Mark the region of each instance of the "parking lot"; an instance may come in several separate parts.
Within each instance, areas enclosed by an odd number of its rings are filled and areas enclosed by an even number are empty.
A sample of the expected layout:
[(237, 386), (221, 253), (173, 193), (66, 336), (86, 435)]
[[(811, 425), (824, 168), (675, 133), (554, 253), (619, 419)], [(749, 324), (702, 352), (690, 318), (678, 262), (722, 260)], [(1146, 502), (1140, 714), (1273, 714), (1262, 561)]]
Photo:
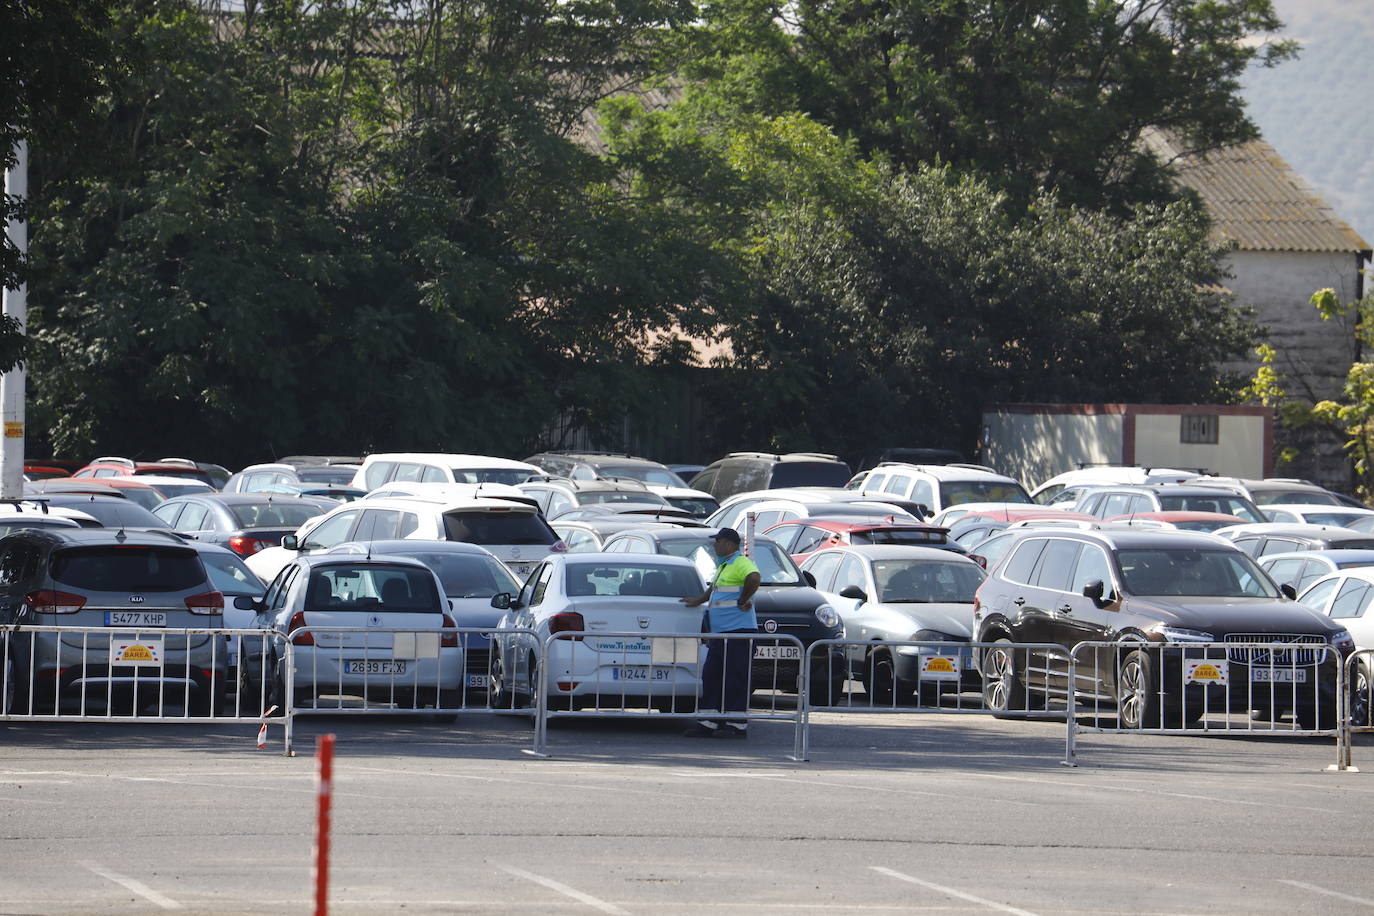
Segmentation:
[(448, 725), (419, 718), (330, 718), (305, 714), (297, 718), (298, 757), (256, 748), (251, 726), (42, 723), (0, 725), (0, 859), (0, 913), (309, 913), (316, 736), (336, 733), (332, 904), (336, 912), (796, 913), (975, 912), (1045, 913), (1356, 912), (1374, 909), (1374, 880), (1366, 812), (1374, 799), (1369, 736), (1358, 736), (1354, 762), (1367, 772), (1326, 773), (1335, 756), (1330, 738), (1222, 738), (1098, 735), (1085, 737), (1081, 767), (1063, 768), (1063, 724), (915, 714), (862, 719), (814, 715), (810, 763), (785, 762), (792, 730), (782, 723), (758, 723), (747, 743), (679, 738), (681, 721), (571, 721), (552, 725), (552, 760), (529, 758), (530, 729), (523, 718), (465, 716)]

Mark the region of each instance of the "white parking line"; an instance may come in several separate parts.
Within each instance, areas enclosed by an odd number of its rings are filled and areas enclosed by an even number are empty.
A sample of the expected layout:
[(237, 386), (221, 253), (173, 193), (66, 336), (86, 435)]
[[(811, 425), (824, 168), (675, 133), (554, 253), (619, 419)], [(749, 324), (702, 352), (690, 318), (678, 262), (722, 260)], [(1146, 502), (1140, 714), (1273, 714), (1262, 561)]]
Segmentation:
[(890, 877), (990, 908), (1020, 916), (1037, 916), (1034, 913), (982, 898), (951, 888), (925, 881), (882, 866), (869, 866), (872, 870)]
[[(1019, 800), (990, 798), (984, 795), (956, 794), (893, 788), (881, 788), (870, 785), (840, 783), (831, 781), (807, 779), (800, 776), (794, 777), (744, 773), (726, 774), (712, 773), (707, 778), (724, 778), (755, 779), (781, 781), (804, 787), (817, 786), (852, 789), (870, 792), (879, 791), (886, 793), (928, 797), (965, 802), (987, 802), (1005, 805), (1012, 805), (1032, 807), (1042, 807), (1039, 803)], [(703, 774), (694, 774), (675, 772), (674, 775), (699, 777)]]
[(1249, 801), (1231, 798), (1194, 794), (1172, 792), (1107, 783), (1093, 785), (1081, 782), (1064, 782), (1056, 780), (1025, 777), (1018, 777), (996, 774), (981, 774), (982, 778), (1011, 781), (1048, 784), (1075, 790), (1087, 789), (1105, 792), (1131, 792), (1196, 801), (1205, 801), (1244, 806), (1294, 810), (1326, 814), (1345, 814), (1347, 811), (1306, 806), (1289, 805), (1258, 801)]
[(601, 911), (616, 916), (629, 916), (627, 911), (556, 881), (515, 867), (502, 865), (502, 869), (508, 873), (536, 883)]
[(1285, 879), (1277, 879), (1280, 883), (1284, 883), (1295, 887), (1323, 894), (1368, 907), (1374, 907), (1374, 900), (1349, 895), (1327, 889), (1300, 881)]
[(153, 890), (135, 879), (110, 871), (97, 863), (89, 861), (79, 863), (97, 875), (120, 885), (132, 892), (141, 896), (163, 909), (174, 910), (183, 908), (181, 904)]

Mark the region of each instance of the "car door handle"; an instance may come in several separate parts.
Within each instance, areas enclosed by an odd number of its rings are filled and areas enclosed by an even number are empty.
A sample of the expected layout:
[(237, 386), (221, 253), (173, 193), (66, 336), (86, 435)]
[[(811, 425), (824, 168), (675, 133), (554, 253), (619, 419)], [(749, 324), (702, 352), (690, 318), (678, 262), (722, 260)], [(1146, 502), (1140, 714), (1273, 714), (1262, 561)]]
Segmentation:
[(1056, 609), (1056, 613), (1066, 615), (1072, 611), (1072, 607), (1068, 604), (1064, 604)]
[(1026, 600), (1022, 597), (1017, 597), (1019, 598), (1014, 599), (1012, 603), (1018, 606), (1018, 607), (1024, 605)]

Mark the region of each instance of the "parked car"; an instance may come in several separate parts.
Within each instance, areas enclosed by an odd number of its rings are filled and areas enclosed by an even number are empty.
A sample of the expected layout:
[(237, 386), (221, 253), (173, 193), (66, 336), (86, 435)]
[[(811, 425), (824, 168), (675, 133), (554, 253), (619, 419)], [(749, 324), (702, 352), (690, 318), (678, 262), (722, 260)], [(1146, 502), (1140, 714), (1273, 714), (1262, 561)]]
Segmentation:
[(1336, 526), (1309, 525), (1267, 522), (1254, 524), (1235, 525), (1216, 529), (1213, 533), (1232, 542), (1237, 547), (1254, 558), (1271, 554), (1307, 550), (1332, 549), (1374, 549), (1374, 534), (1367, 534)]
[(1348, 527), (1353, 523), (1366, 520), (1374, 524), (1374, 510), (1354, 508), (1343, 506), (1274, 503), (1261, 505), (1262, 514), (1270, 521), (1284, 523), (1324, 525), (1329, 526)]
[(1257, 558), (1258, 565), (1263, 569), (1278, 583), (1291, 585), (1300, 595), (1319, 579), (1329, 574), (1346, 569), (1374, 566), (1374, 549), (1319, 549), (1285, 553), (1274, 553)]
[(165, 495), (150, 483), (132, 477), (95, 479), (91, 478), (78, 479), (68, 477), (27, 483), (24, 487), (24, 496), (45, 496), (51, 494), (91, 494), (128, 499), (150, 511), (166, 499)]
[[(1299, 602), (1310, 609), (1328, 616), (1336, 625), (1346, 627), (1350, 632), (1358, 650), (1374, 649), (1374, 614), (1369, 612), (1374, 599), (1374, 566), (1345, 567), (1318, 580), (1299, 596)], [(1366, 727), (1374, 723), (1371, 719), (1371, 687), (1374, 670), (1368, 657), (1361, 657), (1351, 667), (1349, 717), (1352, 724)]]
[(1264, 523), (1265, 519), (1259, 508), (1240, 491), (1221, 485), (1211, 486), (1171, 484), (1103, 487), (1081, 497), (1075, 510), (1103, 519), (1125, 515), (1136, 515), (1164, 511), (1198, 511), (1234, 515), (1249, 523)]
[(101, 525), (110, 528), (123, 528), (131, 530), (144, 530), (148, 529), (171, 530), (169, 526), (146, 509), (127, 498), (92, 494), (69, 494), (49, 493), (39, 497), (50, 507), (75, 509), (98, 520)]
[[(227, 629), (250, 629), (254, 627), (254, 613), (235, 608), (234, 599), (242, 597), (254, 597), (262, 595), (266, 586), (244, 563), (242, 557), (226, 547), (192, 540), (185, 543), (196, 551), (205, 567), (212, 586), (224, 596), (223, 626)], [(238, 684), (238, 658), (241, 650), (249, 653), (262, 652), (261, 639), (243, 635), (225, 638), (226, 685), (231, 688)], [(249, 714), (251, 704), (240, 709), (241, 714)], [(240, 701), (247, 702), (250, 697), (241, 694)]]
[(251, 492), (186, 496), (169, 499), (154, 510), (153, 514), (186, 538), (227, 547), (241, 556), (247, 557), (269, 547), (279, 545), (283, 536), (293, 533), (309, 520), (325, 513), (328, 506), (320, 501)]
[(1179, 482), (1195, 478), (1196, 472), (1178, 469), (1132, 466), (1096, 466), (1076, 469), (1062, 473), (1048, 479), (1031, 491), (1031, 499), (1038, 504), (1049, 504), (1066, 490), (1113, 485), (1141, 485), (1149, 483)]
[(855, 471), (864, 471), (885, 463), (900, 463), (926, 465), (965, 464), (970, 461), (962, 452), (952, 449), (925, 447), (894, 447), (869, 451), (860, 456), (854, 465)]
[(222, 488), (224, 492), (256, 492), (265, 491), (271, 486), (315, 484), (350, 488), (359, 466), (346, 464), (336, 464), (315, 466), (290, 464), (282, 462), (252, 465), (231, 476)]
[(489, 456), (445, 453), (393, 453), (368, 455), (355, 474), (351, 486), (369, 491), (389, 482), (482, 483), (499, 483), (513, 485), (541, 473), (539, 468), (527, 463)]
[(350, 502), (368, 495), (366, 491), (351, 486), (321, 483), (298, 483), (296, 484), (271, 484), (263, 487), (256, 492), (311, 498), (321, 498), (330, 499), (336, 502)]
[(555, 515), (551, 520), (562, 520), (573, 521), (595, 519), (617, 516), (635, 516), (646, 522), (665, 523), (675, 523), (690, 526), (705, 527), (704, 523), (688, 512), (669, 505), (631, 502), (613, 502), (587, 505), (569, 509)]
[[(1302, 689), (1294, 712), (1302, 727), (1331, 727), (1336, 719), (1335, 666), (1354, 649), (1350, 632), (1293, 601), (1245, 554), (1207, 534), (1184, 531), (1033, 531), (1020, 538), (977, 591), (974, 609), (977, 641), (998, 644), (982, 653), (985, 705), (994, 711), (1020, 710), (1068, 692), (1068, 666), (1055, 656), (1034, 650), (1017, 650), (1018, 644), (1055, 644), (1070, 652), (1082, 642), (1110, 642), (1119, 649), (1081, 653), (1076, 686), (1079, 699), (1115, 702), (1123, 728), (1174, 727), (1194, 723), (1207, 708), (1225, 710), (1235, 703), (1273, 718), (1285, 712), (1284, 697), (1294, 694), (1275, 688), (1272, 660), (1309, 687)], [(1237, 642), (1281, 642), (1330, 646), (1337, 657), (1308, 649), (1274, 654), (1252, 649), (1192, 649), (1193, 657), (1224, 659), (1230, 668), (1226, 682), (1185, 684), (1182, 670), (1188, 645)]]
[(215, 494), (219, 490), (211, 484), (201, 480), (163, 475), (140, 475), (135, 478), (104, 478), (114, 486), (127, 486), (125, 481), (148, 485), (156, 490), (164, 498), (196, 494)]
[(519, 491), (536, 502), (547, 518), (555, 518), (573, 508), (606, 503), (630, 503), (655, 505), (669, 507), (668, 502), (638, 481), (580, 480), (543, 476), (517, 485)]
[(690, 488), (707, 492), (720, 502), (737, 493), (759, 490), (799, 487), (841, 487), (853, 476), (849, 466), (834, 455), (810, 452), (779, 454), (756, 452), (735, 452), (712, 463), (687, 483)]
[[(840, 638), (843, 625), (836, 611), (812, 585), (779, 544), (766, 537), (758, 536), (751, 548), (751, 558), (759, 568), (762, 582), (754, 597), (755, 613), (763, 633), (780, 633), (798, 638), (804, 651), (817, 640)], [(711, 541), (712, 529), (655, 526), (619, 533), (606, 540), (603, 550), (608, 554), (654, 554), (691, 559), (704, 581), (714, 578), (717, 564)], [(796, 675), (801, 671), (796, 647), (760, 639), (756, 644), (752, 674), (754, 689), (774, 689), (795, 693)], [(817, 705), (830, 705), (844, 695), (845, 679), (842, 649), (837, 646), (824, 653), (818, 653), (811, 675), (812, 702)]]
[(1039, 506), (1027, 507), (1016, 505), (972, 511), (961, 515), (949, 527), (949, 538), (967, 551), (993, 534), (1001, 531), (1018, 522), (1043, 520), (1052, 522), (1069, 520), (1088, 521), (1094, 518), (1089, 515)]
[(537, 465), (550, 475), (577, 480), (630, 480), (637, 481), (672, 505), (700, 518), (710, 515), (720, 504), (710, 493), (688, 487), (682, 478), (666, 465), (647, 459), (616, 453), (554, 451), (540, 453), (525, 459), (529, 463)]
[(1111, 517), (1103, 520), (1108, 523), (1143, 527), (1208, 532), (1214, 532), (1222, 528), (1234, 525), (1244, 524), (1244, 520), (1237, 516), (1222, 513), (1187, 511), (1161, 511)]
[[(491, 598), (498, 593), (517, 593), (521, 584), (495, 555), (478, 545), (448, 541), (382, 540), (367, 542), (350, 542), (331, 548), (326, 554), (365, 555), (375, 557), (405, 557), (422, 562), (438, 576), (443, 592), (448, 600), (451, 615), (459, 628), (495, 627), (503, 613), (491, 606)], [(469, 691), (480, 690), (485, 698), (489, 683), (491, 633), (458, 633), (464, 657), (464, 687)]]
[(1003, 503), (1030, 504), (1031, 499), (1019, 482), (984, 466), (959, 464), (943, 465), (914, 465), (899, 463), (890, 463), (877, 466), (849, 484), (851, 488), (871, 498), (879, 495), (908, 500), (923, 507), (925, 511), (917, 513), (929, 519), (946, 509), (966, 503)]
[(669, 523), (656, 523), (652, 520), (637, 516), (612, 515), (604, 517), (577, 520), (555, 519), (549, 523), (567, 547), (569, 553), (601, 552), (608, 540), (620, 532), (661, 527), (666, 528), (683, 527)]
[(930, 525), (880, 521), (857, 521), (823, 518), (808, 518), (782, 522), (765, 530), (764, 534), (780, 544), (800, 567), (814, 552), (840, 546), (883, 545), (921, 546), (962, 552), (962, 548), (949, 540), (949, 530)]
[[(968, 645), (973, 632), (973, 595), (986, 576), (982, 567), (965, 557), (925, 546), (847, 546), (814, 554), (801, 568), (815, 579), (817, 589), (838, 612), (844, 625), (844, 639), (856, 643), (846, 646), (849, 671), (862, 680), (872, 705), (902, 704), (919, 692), (922, 705), (938, 705), (940, 694), (981, 687), (975, 654)], [(919, 641), (949, 644), (947, 648), (924, 646), (883, 647), (882, 642)]]
[(96, 459), (74, 473), (73, 478), (100, 478), (155, 475), (194, 479), (213, 486), (213, 480), (210, 475), (188, 459), (174, 459), (155, 462), (138, 462), (122, 457), (110, 456)]
[(23, 528), (60, 527), (64, 528), (87, 527), (103, 527), (97, 519), (86, 513), (69, 508), (49, 506), (44, 500), (26, 500), (21, 502), (11, 503), (0, 503), (0, 537), (14, 529)]
[[(182, 635), (166, 631), (181, 628), (222, 628), (224, 596), (214, 588), (197, 551), (157, 533), (52, 527), (15, 530), (0, 541), (0, 625), (19, 625), (11, 635), (6, 674), (17, 693), (10, 699), (14, 709), (55, 712), (74, 702), (105, 710), (184, 701), (191, 715), (207, 715), (222, 708), (227, 659), (222, 642), (205, 633)], [(27, 627), (127, 627), (128, 638), (106, 638), (25, 628)]]
[(1277, 503), (1334, 506), (1344, 505), (1344, 501), (1339, 495), (1308, 481), (1290, 478), (1250, 479), (1226, 477), (1195, 477), (1191, 482), (1206, 485), (1223, 485), (1235, 487), (1257, 505), (1266, 506)]
[[(254, 611), (256, 627), (292, 641), (294, 660), (292, 705), (321, 708), (344, 705), (350, 696), (405, 708), (443, 707), (451, 709), (460, 706), (463, 677), (462, 649), (454, 622), (437, 575), (422, 562), (399, 556), (380, 557), (325, 553), (298, 557), (279, 573), (261, 598), (236, 598), (235, 607)], [(269, 651), (262, 656), (246, 652), (241, 660), (242, 692), (254, 697), (267, 693), (269, 703), (281, 706), (287, 698), (286, 667), (275, 641), (269, 641)], [(415, 631), (411, 639), (397, 639), (389, 630)], [(419, 638), (433, 632), (432, 641)]]
[[(496, 708), (522, 708), (533, 704), (543, 677), (551, 703), (573, 707), (648, 706), (671, 711), (694, 710), (701, 687), (701, 610), (687, 607), (680, 600), (700, 594), (705, 587), (695, 566), (688, 560), (666, 556), (590, 554), (564, 554), (545, 559), (517, 594), (497, 594), (491, 604), (505, 612), (495, 634), (491, 671), (490, 705)], [(613, 633), (681, 634), (681, 638), (655, 639), (596, 635), (597, 630)], [(557, 632), (585, 632), (585, 637), (552, 640), (542, 658), (536, 645)], [(499, 632), (516, 628), (534, 630), (538, 637)]]
[(344, 542), (398, 539), (448, 540), (479, 544), (507, 564), (517, 579), (524, 580), (535, 564), (549, 554), (567, 550), (535, 507), (500, 499), (478, 499), (449, 501), (412, 498), (368, 499), (342, 505), (305, 523), (295, 534), (284, 536), (280, 547), (268, 547), (248, 557), (248, 565), (267, 582), (296, 556), (328, 549)]
[(714, 528), (733, 528), (747, 535), (748, 517), (753, 514), (755, 531), (764, 531), (786, 521), (813, 519), (827, 519), (875, 523), (897, 523), (918, 524), (916, 517), (893, 505), (864, 499), (834, 500), (826, 498), (829, 494), (822, 494), (817, 497), (757, 498), (749, 497), (728, 501), (704, 523)]

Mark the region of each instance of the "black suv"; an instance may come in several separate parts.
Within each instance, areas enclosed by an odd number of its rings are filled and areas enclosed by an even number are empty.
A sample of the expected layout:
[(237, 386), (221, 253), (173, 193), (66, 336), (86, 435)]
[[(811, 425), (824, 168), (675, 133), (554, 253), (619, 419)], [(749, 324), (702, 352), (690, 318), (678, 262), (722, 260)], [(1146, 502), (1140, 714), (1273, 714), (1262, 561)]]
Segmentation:
[(736, 452), (716, 461), (697, 474), (689, 484), (692, 488), (708, 492), (721, 502), (738, 492), (795, 487), (844, 487), (853, 475), (848, 465), (834, 455), (806, 452), (802, 453), (776, 454), (753, 452)]
[[(1052, 653), (1016, 649), (1017, 644), (1051, 644), (1070, 651), (1083, 642), (1116, 642), (1117, 649), (1079, 652), (1076, 695), (1115, 702), (1123, 728), (1177, 727), (1194, 723), (1207, 710), (1249, 709), (1272, 718), (1292, 711), (1304, 728), (1333, 726), (1336, 718), (1335, 663), (1355, 648), (1349, 631), (1292, 600), (1291, 587), (1283, 590), (1245, 554), (1207, 534), (1183, 532), (1041, 530), (1024, 536), (1007, 554), (976, 593), (974, 607), (976, 640), (999, 644), (982, 652), (985, 703), (993, 710), (1017, 711), (1038, 706), (1048, 697), (1068, 695), (1068, 666)], [(1291, 650), (1188, 648), (1189, 644), (1276, 642), (1331, 646), (1337, 651)], [(1213, 661), (1211, 682), (1187, 676), (1183, 670), (1189, 661)]]
[[(762, 583), (754, 598), (755, 612), (762, 636), (756, 642), (751, 684), (755, 690), (772, 689), (795, 693), (800, 664), (787, 653), (797, 647), (782, 645), (766, 639), (768, 633), (798, 637), (803, 655), (810, 644), (819, 639), (842, 639), (844, 626), (837, 612), (817, 589), (809, 574), (801, 572), (781, 546), (767, 537), (756, 537), (751, 557), (760, 570)], [(663, 527), (624, 531), (607, 539), (602, 549), (608, 553), (656, 553), (693, 559), (707, 582), (714, 576), (716, 562), (712, 548), (712, 529)], [(846, 666), (842, 646), (835, 645), (826, 653), (817, 653), (813, 663), (810, 699), (813, 706), (839, 703), (844, 695)]]

